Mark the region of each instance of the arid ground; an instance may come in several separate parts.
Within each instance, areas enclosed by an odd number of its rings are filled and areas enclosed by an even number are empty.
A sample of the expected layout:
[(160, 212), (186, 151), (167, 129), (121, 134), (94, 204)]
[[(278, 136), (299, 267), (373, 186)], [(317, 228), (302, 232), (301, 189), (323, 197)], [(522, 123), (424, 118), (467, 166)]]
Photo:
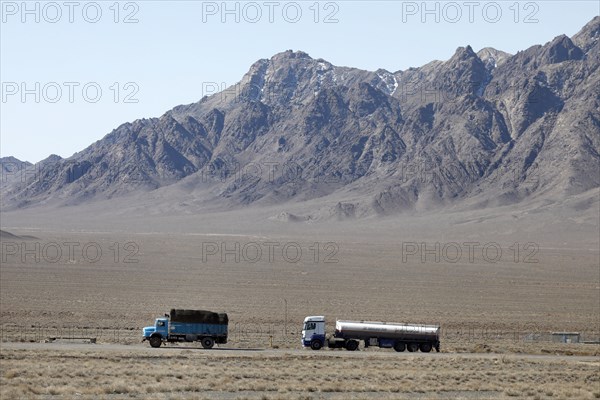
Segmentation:
[(291, 399), (495, 399), (518, 398), (543, 399), (591, 399), (599, 397), (598, 357), (475, 354), (438, 354), (371, 352), (328, 351), (319, 353), (296, 350), (204, 350), (189, 348), (158, 349), (136, 346), (55, 344), (51, 346), (28, 344), (5, 344), (2, 353), (2, 398), (142, 398)]
[[(124, 222), (111, 232), (98, 222), (95, 229), (80, 229), (75, 223), (65, 228), (55, 221), (36, 226), (34, 221), (5, 220), (3, 237), (0, 288), (2, 335), (1, 376), (2, 398), (120, 398), (398, 398), (600, 398), (599, 345), (553, 343), (552, 331), (580, 332), (582, 342), (599, 340), (600, 284), (597, 236), (579, 233), (579, 240), (563, 240), (559, 229), (522, 224), (523, 229), (511, 230), (510, 221), (498, 220), (483, 226), (476, 216), (461, 223), (430, 218), (426, 228), (416, 218), (397, 223), (374, 221), (314, 225), (272, 222), (254, 226), (246, 220), (217, 231), (218, 222), (194, 217), (169, 225), (156, 224), (144, 233)], [(372, 348), (355, 352), (299, 350), (302, 319), (309, 315), (326, 315), (330, 332), (336, 319), (349, 319), (441, 324), (442, 353), (410, 354)], [(228, 312), (230, 319), (230, 341), (224, 348), (250, 351), (196, 350), (200, 345), (155, 349), (140, 343), (141, 329), (172, 308), (195, 308)], [(98, 343), (77, 347), (93, 337)]]

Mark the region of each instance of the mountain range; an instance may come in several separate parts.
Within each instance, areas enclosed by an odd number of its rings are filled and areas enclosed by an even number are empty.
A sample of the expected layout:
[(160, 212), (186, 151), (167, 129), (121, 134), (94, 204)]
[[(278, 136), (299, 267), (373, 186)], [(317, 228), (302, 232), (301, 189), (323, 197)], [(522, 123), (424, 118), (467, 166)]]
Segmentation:
[[(456, 204), (480, 208), (515, 204), (533, 200), (556, 201), (598, 189), (600, 182), (600, 17), (596, 17), (573, 37), (559, 36), (545, 44), (533, 46), (513, 55), (489, 47), (476, 52), (470, 46), (459, 47), (451, 58), (402, 71), (370, 71), (337, 66), (299, 51), (286, 51), (254, 63), (238, 84), (192, 104), (176, 106), (159, 117), (124, 123), (97, 142), (66, 159), (53, 155), (35, 165), (10, 157), (2, 158), (2, 210), (47, 206), (69, 206), (150, 193), (201, 207), (208, 205), (224, 210), (248, 206), (298, 204), (309, 200), (324, 205), (328, 217), (349, 218), (436, 209)], [(285, 215), (280, 217), (290, 220), (316, 219), (322, 215)]]

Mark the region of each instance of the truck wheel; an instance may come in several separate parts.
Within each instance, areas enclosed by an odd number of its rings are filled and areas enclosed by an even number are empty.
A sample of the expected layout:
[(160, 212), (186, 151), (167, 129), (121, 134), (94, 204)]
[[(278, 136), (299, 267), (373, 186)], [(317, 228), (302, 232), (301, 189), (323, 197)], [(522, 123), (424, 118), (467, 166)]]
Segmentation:
[(214, 341), (213, 339), (209, 337), (206, 337), (201, 340), (202, 347), (206, 349), (211, 349), (214, 345)]
[(407, 350), (410, 352), (414, 352), (418, 351), (419, 347), (416, 343), (409, 343), (407, 346)]
[(356, 351), (359, 345), (358, 341), (354, 340), (351, 340), (347, 341), (345, 346), (348, 351)]
[(322, 348), (322, 344), (320, 340), (315, 340), (311, 342), (311, 349), (314, 350), (320, 350)]
[(404, 352), (406, 348), (406, 347), (405, 343), (399, 342), (397, 342), (394, 346), (394, 350), (397, 352)]
[(149, 340), (151, 347), (156, 348), (160, 347), (162, 343), (162, 340), (160, 336), (152, 336)]
[(431, 351), (432, 347), (431, 344), (427, 343), (424, 343), (420, 345), (420, 351), (423, 352), (427, 353)]

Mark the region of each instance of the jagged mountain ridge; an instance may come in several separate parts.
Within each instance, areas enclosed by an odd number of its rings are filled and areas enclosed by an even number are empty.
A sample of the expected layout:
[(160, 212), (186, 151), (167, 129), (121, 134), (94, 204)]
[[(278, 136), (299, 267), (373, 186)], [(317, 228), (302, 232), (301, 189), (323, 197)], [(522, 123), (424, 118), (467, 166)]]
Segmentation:
[(571, 39), (564, 35), (512, 55), (489, 48), (476, 53), (469, 46), (459, 48), (449, 60), (432, 62), (422, 67), (396, 72), (381, 70), (372, 72), (336, 66), (302, 52), (288, 51), (255, 63), (237, 85), (193, 104), (176, 107), (160, 117), (125, 123), (100, 140), (68, 159), (55, 160), (39, 170), (39, 179), (3, 183), (3, 208), (15, 208), (45, 203), (74, 204), (160, 188), (185, 187), (190, 196), (200, 191), (227, 207), (300, 201), (339, 193), (344, 202), (332, 205), (337, 213), (392, 213), (413, 208), (433, 208), (470, 199), (480, 205), (509, 204), (540, 196), (568, 196), (599, 187), (600, 143), (598, 44), (600, 17), (596, 17)]

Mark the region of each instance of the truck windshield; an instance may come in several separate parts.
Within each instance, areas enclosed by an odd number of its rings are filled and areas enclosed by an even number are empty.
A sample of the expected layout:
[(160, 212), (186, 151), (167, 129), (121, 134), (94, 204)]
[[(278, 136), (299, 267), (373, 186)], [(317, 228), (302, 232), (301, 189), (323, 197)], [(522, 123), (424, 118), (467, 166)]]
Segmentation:
[(165, 326), (165, 322), (163, 321), (158, 321), (157, 323), (158, 324), (156, 325), (160, 327)]
[(316, 327), (316, 323), (314, 322), (306, 322), (305, 325), (304, 329), (307, 330), (314, 330)]

